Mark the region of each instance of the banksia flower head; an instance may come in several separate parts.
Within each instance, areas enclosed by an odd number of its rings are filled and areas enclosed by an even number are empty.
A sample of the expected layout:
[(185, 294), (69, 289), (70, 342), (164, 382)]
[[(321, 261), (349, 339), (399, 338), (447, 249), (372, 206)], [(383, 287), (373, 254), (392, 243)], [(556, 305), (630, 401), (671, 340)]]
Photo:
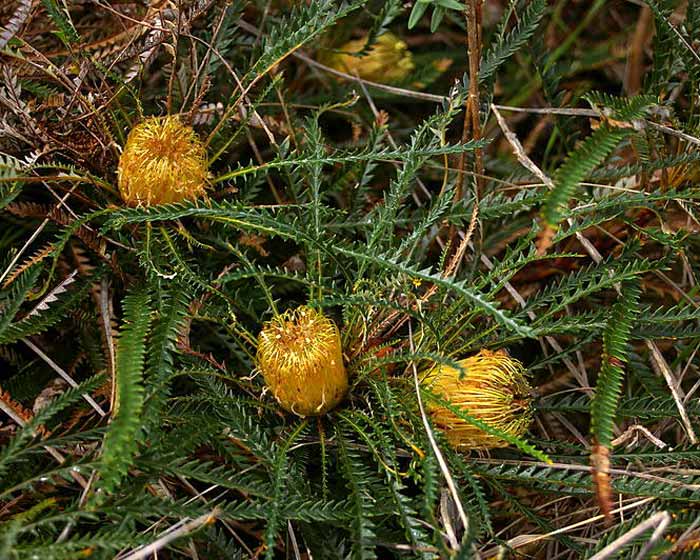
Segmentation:
[(147, 206), (195, 199), (204, 193), (207, 174), (206, 152), (204, 146), (192, 128), (182, 124), (177, 116), (150, 117), (134, 127), (129, 134), (118, 167), (118, 185), (122, 198), (126, 204), (133, 206), (143, 205)]
[(348, 388), (348, 377), (344, 367), (340, 335), (335, 323), (314, 309), (303, 306), (277, 317), (265, 324), (258, 338), (257, 364), (268, 386), (282, 407), (291, 412), (303, 416), (323, 414), (336, 406), (344, 397)]
[(356, 75), (365, 80), (383, 83), (389, 83), (402, 80), (412, 73), (415, 67), (412, 56), (405, 43), (392, 33), (388, 32), (380, 36), (367, 54), (358, 57), (348, 53), (359, 53), (367, 43), (367, 36), (360, 39), (350, 41), (338, 48), (338, 52), (330, 55), (324, 60), (325, 64), (336, 70), (352, 75)]
[[(495, 353), (484, 349), (479, 354), (457, 362), (464, 371), (463, 376), (459, 369), (443, 365), (437, 365), (421, 380), (424, 387), (470, 416), (504, 433), (518, 437), (523, 436), (532, 420), (531, 388), (526, 378), (526, 371), (520, 362), (501, 353)], [(508, 446), (508, 442), (496, 436), (487, 433), (468, 421), (459, 417), (446, 407), (434, 401), (427, 405), (428, 411), (436, 425), (445, 432), (447, 440), (456, 448), (482, 449)]]

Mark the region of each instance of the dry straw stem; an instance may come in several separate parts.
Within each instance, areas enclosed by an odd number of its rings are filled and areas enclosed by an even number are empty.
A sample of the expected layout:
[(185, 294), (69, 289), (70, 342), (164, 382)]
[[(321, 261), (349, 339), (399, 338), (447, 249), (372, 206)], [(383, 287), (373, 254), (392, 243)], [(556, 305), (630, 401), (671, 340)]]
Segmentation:
[(278, 316), (264, 325), (258, 339), (257, 365), (271, 391), (282, 407), (291, 412), (303, 416), (324, 414), (339, 404), (348, 390), (348, 378), (343, 362), (341, 339), (338, 329), (334, 322), (319, 312), (307, 306), (303, 306)]
[(219, 510), (216, 508), (210, 512), (193, 519), (186, 518), (171, 527), (167, 530), (156, 540), (153, 543), (118, 558), (121, 560), (140, 560), (157, 554), (158, 551), (164, 548), (169, 544), (185, 535), (189, 534), (208, 524), (214, 523), (220, 514)]
[(663, 376), (670, 390), (678, 410), (690, 441), (693, 445), (697, 443), (697, 438), (693, 427), (680, 395), (679, 390), (678, 381), (675, 379), (671, 370), (655, 342), (648, 340), (644, 340), (651, 353), (653, 359), (652, 364)]
[(647, 553), (651, 547), (663, 534), (671, 521), (671, 517), (667, 511), (661, 511), (653, 515), (649, 518), (621, 536), (596, 554), (590, 557), (589, 560), (602, 560), (615, 557), (620, 549), (632, 542), (640, 535), (653, 527), (654, 529), (652, 535), (646, 544), (635, 558), (639, 560), (646, 558)]
[[(514, 154), (520, 163), (528, 170), (540, 179), (546, 185), (549, 190), (554, 189), (555, 185), (551, 178), (546, 175), (527, 155), (522, 145), (517, 137), (509, 128), (505, 120), (498, 110), (498, 106), (491, 104), (491, 108), (504, 135), (513, 149)], [(589, 254), (599, 254), (597, 250), (594, 246), (581, 232), (577, 231), (575, 235), (577, 239), (582, 244)], [(574, 223), (571, 218), (567, 218), (567, 222), (570, 226)], [(545, 245), (543, 251), (541, 247), (539, 252), (544, 253), (548, 245)], [(548, 232), (553, 235), (553, 231)], [(549, 241), (552, 241), (550, 236)]]
[[(586, 526), (595, 523), (604, 519), (604, 515), (598, 515), (552, 531), (544, 534), (526, 534), (518, 536), (508, 540), (506, 544), (510, 548), (520, 548), (540, 541), (547, 540), (556, 535), (567, 533)], [(652, 502), (657, 498), (649, 497), (620, 507), (613, 510), (613, 514), (621, 513), (625, 511), (643, 506)], [(498, 553), (502, 547), (499, 547), (486, 550), (482, 557), (489, 558)]]
[[(28, 346), (33, 351), (57, 373), (73, 388), (77, 388), (78, 386), (77, 382), (62, 368), (48, 356), (28, 338), (22, 338), (22, 342)], [(102, 417), (106, 417), (106, 413), (94, 399), (88, 394), (84, 393), (80, 396)]]
[[(466, 534), (469, 534), (469, 522), (460, 499), (456, 484), (451, 474), (447, 463), (438, 445), (429, 422), (421, 394), (420, 386), (417, 369), (414, 361), (411, 361), (411, 367), (413, 375), (414, 386), (422, 423), (431, 446), (443, 475)], [(411, 321), (408, 322), (409, 336), (410, 353), (415, 353), (415, 346), (414, 342)], [(453, 544), (457, 542), (456, 538), (454, 534), (450, 534), (450, 540)], [(446, 528), (450, 529), (449, 524)]]
[[(520, 362), (502, 353), (495, 353), (485, 349), (478, 354), (457, 362), (461, 369), (441, 364), (434, 366), (423, 378), (422, 385), (447, 401), (454, 407), (463, 410), (467, 414), (504, 433), (516, 437), (523, 436), (532, 421), (531, 388), (526, 378), (526, 371)], [(496, 435), (489, 434), (456, 414), (448, 408), (437, 403), (430, 403), (427, 409), (435, 424), (443, 430), (448, 441), (457, 449), (483, 449), (505, 447), (509, 443)]]
[(107, 279), (103, 278), (100, 283), (99, 297), (100, 317), (103, 330), (103, 335), (105, 340), (108, 358), (108, 365), (111, 388), (110, 393), (110, 411), (114, 409), (116, 382), (115, 384), (116, 356), (111, 322), (112, 316), (110, 303), (109, 284)]
[(150, 117), (134, 127), (129, 135), (118, 165), (118, 184), (121, 195), (125, 203), (132, 206), (163, 204), (196, 199), (204, 194), (207, 176), (207, 166), (206, 153), (204, 146), (192, 128), (182, 124), (177, 116)]

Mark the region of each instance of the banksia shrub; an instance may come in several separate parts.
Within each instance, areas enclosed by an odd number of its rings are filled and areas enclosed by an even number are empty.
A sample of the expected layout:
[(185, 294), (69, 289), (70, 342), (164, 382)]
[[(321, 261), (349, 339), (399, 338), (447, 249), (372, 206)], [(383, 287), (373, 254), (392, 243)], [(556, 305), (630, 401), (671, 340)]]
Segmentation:
[(118, 167), (118, 184), (121, 195), (125, 203), (132, 206), (163, 204), (198, 198), (204, 193), (207, 174), (206, 152), (204, 146), (193, 129), (181, 123), (178, 117), (174, 116), (148, 118), (133, 128), (129, 134)]
[[(483, 350), (479, 354), (457, 362), (464, 371), (445, 365), (436, 365), (422, 380), (423, 386), (461, 411), (506, 434), (518, 437), (524, 435), (532, 419), (531, 390), (524, 368), (520, 362), (504, 354)], [(475, 425), (460, 417), (447, 407), (433, 401), (426, 405), (433, 421), (445, 434), (449, 442), (457, 448), (484, 449), (508, 446), (508, 442), (499, 437), (487, 433)]]
[[(0, 0), (0, 560), (180, 558), (373, 558), (391, 560), (454, 558), (700, 558), (690, 547), (700, 540), (700, 398), (700, 289), (700, 87), (700, 1), (421, 0), (115, 1)], [(479, 349), (527, 348), (527, 374), (517, 361)], [(539, 393), (532, 403), (527, 378)]]
[(392, 33), (388, 32), (380, 36), (366, 55), (356, 56), (350, 53), (359, 53), (367, 43), (367, 35), (359, 39), (350, 41), (338, 48), (336, 52), (323, 59), (325, 63), (336, 70), (358, 76), (363, 79), (381, 83), (389, 83), (403, 80), (412, 73), (415, 67), (411, 53), (407, 48), (406, 43)]
[(277, 317), (265, 324), (258, 339), (257, 363), (267, 385), (282, 407), (291, 412), (303, 416), (324, 414), (340, 403), (348, 390), (348, 378), (343, 362), (340, 334), (334, 322), (312, 308), (302, 306)]

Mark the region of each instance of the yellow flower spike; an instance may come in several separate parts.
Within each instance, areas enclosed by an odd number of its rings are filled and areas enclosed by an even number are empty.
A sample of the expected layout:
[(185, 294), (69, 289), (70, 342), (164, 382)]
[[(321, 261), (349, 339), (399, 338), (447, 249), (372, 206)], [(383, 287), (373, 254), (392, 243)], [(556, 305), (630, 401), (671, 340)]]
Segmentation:
[(258, 338), (257, 365), (263, 376), (266, 384), (282, 407), (291, 412), (301, 416), (320, 415), (329, 411), (341, 402), (348, 390), (348, 378), (343, 362), (340, 334), (335, 323), (321, 313), (309, 307), (303, 306), (278, 316), (265, 324)]
[(121, 195), (125, 203), (131, 206), (147, 206), (195, 199), (204, 194), (207, 175), (206, 149), (193, 129), (181, 123), (177, 116), (150, 117), (134, 127), (130, 132), (118, 165), (118, 184)]
[(403, 80), (412, 73), (415, 68), (412, 56), (405, 43), (392, 33), (387, 32), (379, 37), (368, 53), (359, 57), (348, 54), (360, 52), (367, 43), (367, 35), (359, 39), (350, 41), (339, 47), (337, 52), (326, 57), (324, 63), (334, 69), (352, 75), (356, 75), (365, 80), (382, 83), (390, 83)]
[[(462, 377), (459, 369), (443, 365), (434, 366), (422, 380), (423, 387), (485, 424), (511, 436), (520, 437), (524, 435), (532, 421), (531, 388), (526, 377), (526, 371), (520, 362), (502, 353), (495, 353), (485, 349), (476, 355), (457, 362), (465, 370)], [(487, 433), (466, 420), (459, 417), (446, 407), (434, 401), (427, 404), (427, 409), (435, 425), (444, 431), (446, 438), (455, 448), (468, 449), (485, 449), (509, 446), (508, 442), (496, 436)]]

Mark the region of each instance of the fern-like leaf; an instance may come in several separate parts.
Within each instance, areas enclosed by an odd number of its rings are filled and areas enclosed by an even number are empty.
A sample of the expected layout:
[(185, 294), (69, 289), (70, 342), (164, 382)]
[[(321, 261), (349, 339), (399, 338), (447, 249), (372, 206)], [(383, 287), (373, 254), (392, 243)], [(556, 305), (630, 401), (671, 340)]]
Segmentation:
[(178, 285), (174, 285), (169, 292), (165, 292), (162, 297), (159, 318), (153, 330), (149, 345), (146, 373), (145, 374), (148, 388), (146, 398), (144, 416), (144, 423), (150, 427), (157, 426), (162, 409), (169, 393), (167, 384), (172, 372), (175, 343), (180, 330), (184, 324), (189, 297), (188, 292)]
[(267, 546), (266, 557), (271, 560), (274, 558), (275, 544), (279, 523), (283, 514), (281, 511), (285, 505), (289, 505), (287, 499), (290, 493), (286, 486), (286, 484), (289, 474), (287, 470), (289, 459), (288, 455), (291, 446), (294, 442), (308, 425), (306, 420), (300, 422), (286, 441), (278, 448), (278, 452), (273, 467), (274, 484), (273, 491), (273, 498), (270, 505), (270, 511), (267, 521), (267, 525), (265, 533), (265, 541)]
[(150, 299), (146, 291), (138, 291), (125, 297), (123, 301), (123, 323), (117, 347), (115, 379), (116, 387), (116, 396), (112, 419), (104, 440), (101, 462), (99, 488), (106, 494), (113, 492), (126, 474), (136, 452), (139, 438), (144, 391), (142, 383), (146, 342), (151, 319)]
[(511, 56), (523, 47), (536, 31), (540, 21), (544, 15), (547, 5), (546, 0), (533, 0), (527, 7), (519, 17), (518, 25), (501, 39), (497, 41), (489, 51), (484, 55), (484, 59), (479, 72), (479, 78), (482, 82), (487, 80), (493, 76), (501, 65)]
[(604, 333), (604, 346), (601, 369), (596, 386), (595, 395), (591, 403), (591, 431), (598, 444), (608, 447), (611, 445), (614, 419), (621, 394), (624, 377), (624, 365), (627, 361), (627, 347), (634, 321), (639, 311), (638, 306), (640, 295), (640, 289), (635, 283), (629, 282), (622, 285), (622, 293), (619, 300), (613, 308)]
[(62, 0), (41, 0), (50, 18), (57, 27), (56, 34), (59, 38), (66, 46), (70, 47), (73, 43), (77, 43), (80, 39), (79, 35), (72, 21), (66, 5)]
[(644, 117), (650, 107), (657, 103), (657, 97), (650, 95), (640, 95), (629, 98), (616, 97), (603, 92), (592, 91), (583, 96), (593, 107), (601, 111), (604, 116), (621, 121), (629, 121)]
[(354, 535), (352, 557), (357, 560), (363, 560), (376, 558), (373, 543), (375, 535), (374, 524), (371, 519), (370, 493), (368, 493), (369, 481), (372, 477), (357, 451), (349, 447), (348, 443), (341, 431), (337, 429), (338, 449), (341, 469), (347, 481), (347, 486), (350, 493), (349, 499), (353, 509), (352, 531)]
[(542, 213), (545, 225), (551, 228), (556, 228), (567, 215), (569, 202), (573, 196), (577, 187), (616, 147), (630, 132), (626, 129), (610, 127), (606, 125), (602, 125), (573, 152), (569, 156), (565, 163), (556, 171), (554, 178), (555, 188), (548, 194)]
[(624, 377), (623, 367), (627, 359), (627, 346), (632, 328), (632, 323), (638, 312), (638, 305), (640, 290), (636, 284), (628, 283), (622, 285), (620, 300), (613, 306), (612, 312), (604, 333), (604, 349), (601, 368), (594, 397), (591, 404), (591, 429), (594, 439), (591, 457), (592, 472), (598, 503), (606, 518), (612, 519), (612, 493), (610, 481), (610, 448), (612, 441), (614, 419), (621, 394)]

